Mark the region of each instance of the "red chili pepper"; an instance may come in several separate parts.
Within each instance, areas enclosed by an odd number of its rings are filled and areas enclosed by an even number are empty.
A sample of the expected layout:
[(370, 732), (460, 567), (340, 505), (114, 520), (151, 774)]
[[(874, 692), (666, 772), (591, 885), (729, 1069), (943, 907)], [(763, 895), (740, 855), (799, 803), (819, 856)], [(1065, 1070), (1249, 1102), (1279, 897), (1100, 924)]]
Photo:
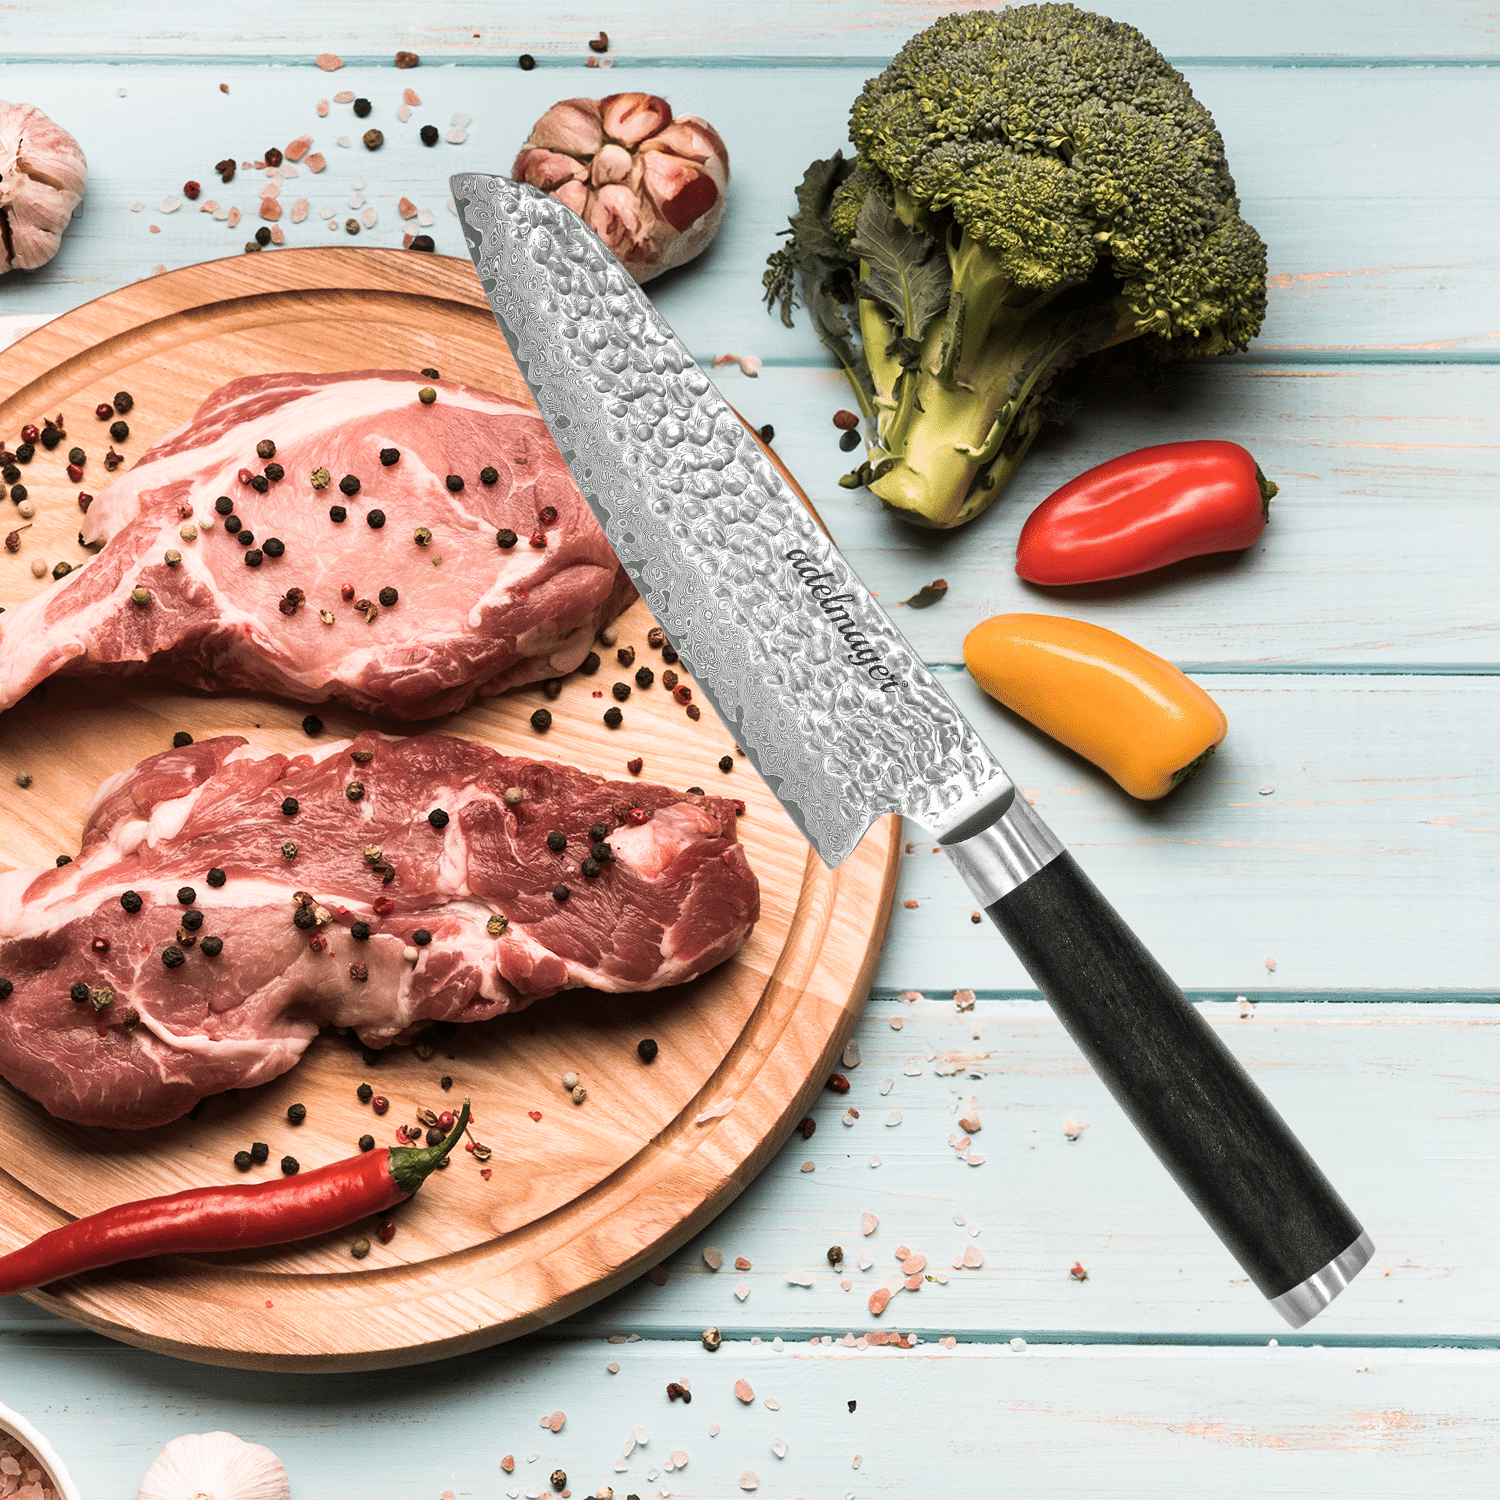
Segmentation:
[(469, 1115), (466, 1099), (454, 1129), (439, 1146), (420, 1148), (379, 1149), (278, 1181), (196, 1189), (115, 1206), (48, 1232), (32, 1243), (0, 1259), (0, 1298), (77, 1274), (148, 1256), (245, 1249), (284, 1244), (339, 1229), (367, 1216), (380, 1213), (414, 1194), (461, 1136)]
[(1132, 576), (1190, 557), (1246, 548), (1261, 535), (1269, 515), (1269, 500), (1278, 492), (1245, 449), (1229, 441), (1205, 440), (1158, 445), (1128, 453), (1088, 470), (1054, 492), (1028, 517), (1018, 541), (1016, 571), (1026, 581), (1047, 585), (1067, 585)]

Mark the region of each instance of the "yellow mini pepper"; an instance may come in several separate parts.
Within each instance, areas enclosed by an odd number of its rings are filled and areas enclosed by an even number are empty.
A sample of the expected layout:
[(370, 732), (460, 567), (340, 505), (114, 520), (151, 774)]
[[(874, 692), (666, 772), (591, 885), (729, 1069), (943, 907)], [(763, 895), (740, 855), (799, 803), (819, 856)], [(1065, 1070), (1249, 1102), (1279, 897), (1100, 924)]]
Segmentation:
[(1227, 735), (1227, 717), (1212, 698), (1173, 665), (1120, 635), (1087, 622), (1047, 615), (1011, 614), (992, 617), (974, 628), (964, 641), (964, 660), (972, 676), (992, 697), (1105, 771), (1130, 795), (1145, 800), (1160, 798), (1198, 769)]

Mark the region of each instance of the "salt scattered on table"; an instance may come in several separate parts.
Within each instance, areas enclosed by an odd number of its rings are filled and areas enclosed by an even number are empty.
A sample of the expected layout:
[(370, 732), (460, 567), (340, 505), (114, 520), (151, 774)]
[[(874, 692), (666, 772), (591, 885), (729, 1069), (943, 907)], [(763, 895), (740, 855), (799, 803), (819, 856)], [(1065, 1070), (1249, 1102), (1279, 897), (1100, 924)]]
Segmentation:
[(460, 127), (465, 127), (472, 122), (472, 115), (462, 112), (456, 112), (451, 117), (450, 122), (453, 126)]
[(399, 121), (406, 123), (411, 119), (411, 106), (404, 102), (396, 108), (396, 114)]
[(787, 1275), (787, 1280), (789, 1284), (807, 1287), (811, 1287), (813, 1282), (811, 1277), (803, 1273), (789, 1273)]
[(448, 143), (461, 144), (467, 139), (467, 128), (461, 125), (454, 125), (446, 134), (445, 138)]
[(885, 1121), (886, 1127), (893, 1127), (899, 1125), (902, 1120), (902, 1113), (898, 1110), (893, 1110), (888, 1113)]
[(403, 90), (403, 103), (410, 107), (420, 106), (422, 101), (416, 91), (410, 87)]
[(885, 1078), (880, 1081), (879, 1089), (880, 1095), (886, 1095), (890, 1092), (894, 1085), (894, 1078)]
[(341, 104), (349, 104), (354, 100), (355, 95), (353, 90), (342, 90), (334, 95), (334, 102)]
[(975, 1246), (965, 1247), (961, 1258), (963, 1266), (967, 1268), (978, 1268), (984, 1265), (984, 1254)]
[(430, 210), (423, 209), (418, 212), (418, 224), (423, 227), (430, 227), (434, 221), (434, 216)]
[(702, 1253), (702, 1258), (705, 1264), (713, 1271), (718, 1271), (722, 1265), (723, 1261), (722, 1251), (717, 1246), (707, 1246)]
[(319, 209), (320, 216), (326, 219), (332, 219), (335, 213), (335, 209), (330, 206), (325, 206)]
[(674, 1450), (670, 1456), (671, 1462), (676, 1469), (680, 1469), (686, 1466), (689, 1461), (689, 1456), (684, 1450)]
[(620, 1367), (618, 1362), (609, 1362), (606, 1367), (608, 1372), (612, 1374), (618, 1374)]
[(881, 1158), (877, 1156), (871, 1156), (869, 1160), (869, 1164), (871, 1168), (878, 1168), (881, 1164)]
[(174, 195), (168, 195), (159, 206), (159, 211), (164, 214), (169, 214), (178, 211), (182, 205), (182, 199)]
[(649, 1444), (649, 1431), (642, 1426), (634, 1426), (632, 1429), (632, 1436), (635, 1442), (642, 1446)]
[(878, 1217), (873, 1213), (866, 1211), (861, 1214), (861, 1231), (864, 1236), (868, 1236), (874, 1233), (878, 1227)]
[(728, 1115), (735, 1107), (735, 1098), (726, 1096), (695, 1117), (695, 1125), (701, 1125)]
[(711, 1437), (715, 1437), (719, 1434), (720, 1428), (718, 1423), (711, 1423), (708, 1430)]
[(746, 1470), (741, 1473), (738, 1483), (741, 1490), (752, 1491), (758, 1489), (758, 1475), (752, 1470)]
[(336, 139), (336, 143), (340, 148), (349, 149), (352, 145), (351, 137), (341, 136)]
[(787, 1450), (787, 1444), (784, 1438), (778, 1437), (772, 1440), (771, 1447), (774, 1454), (780, 1459), (785, 1457)]
[(750, 1293), (751, 1288), (748, 1282), (741, 1282), (735, 1286), (734, 1291), (736, 1298), (742, 1302), (747, 1298)]
[(861, 1061), (860, 1049), (857, 1040), (851, 1038), (844, 1050), (842, 1056), (843, 1065), (848, 1068), (854, 1068), (859, 1066)]
[(326, 99), (321, 99), (317, 101), (316, 112), (320, 118), (328, 116), (330, 105), (330, 101)]
[(801, 1165), (800, 1170), (803, 1173), (810, 1173), (816, 1170), (816, 1165), (814, 1161), (808, 1160)]
[(743, 1404), (751, 1404), (754, 1400), (754, 1391), (747, 1380), (741, 1378), (735, 1381), (734, 1394)]
[(362, 223), (367, 230), (375, 227), (378, 221), (378, 214), (376, 208), (372, 205), (366, 207), (361, 215)]

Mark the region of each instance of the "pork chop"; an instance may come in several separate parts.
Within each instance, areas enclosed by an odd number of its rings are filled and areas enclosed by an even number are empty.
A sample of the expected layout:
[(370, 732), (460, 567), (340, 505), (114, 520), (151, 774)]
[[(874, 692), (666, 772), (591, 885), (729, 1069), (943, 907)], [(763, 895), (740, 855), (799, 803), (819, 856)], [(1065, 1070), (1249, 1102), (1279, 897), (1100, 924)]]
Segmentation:
[[(156, 673), (208, 690), (246, 688), (311, 702), (330, 700), (409, 721), (455, 711), (476, 697), (571, 671), (585, 657), (598, 630), (635, 595), (537, 412), (480, 390), (394, 370), (336, 374), (270, 374), (232, 380), (93, 501), (84, 519), (84, 541), (109, 540), (101, 553), (29, 602), (0, 615), (0, 710), (52, 674)], [(430, 405), (418, 398), (424, 386), (437, 393)]]
[(80, 855), (65, 867), (0, 874), (0, 1074), (63, 1120), (133, 1129), (171, 1121), (209, 1093), (261, 1083), (292, 1067), (323, 1025), (351, 1029), (371, 1048), (407, 1041), (433, 1020), (480, 1021), (572, 986), (624, 993), (686, 982), (738, 950), (759, 916), (759, 889), (737, 837), (734, 802), (636, 782), (612, 783), (560, 764), (507, 757), (485, 746), (439, 734), (397, 739), (373, 732), (294, 755), (267, 753), (232, 735), (165, 752), (103, 782), (90, 805)]

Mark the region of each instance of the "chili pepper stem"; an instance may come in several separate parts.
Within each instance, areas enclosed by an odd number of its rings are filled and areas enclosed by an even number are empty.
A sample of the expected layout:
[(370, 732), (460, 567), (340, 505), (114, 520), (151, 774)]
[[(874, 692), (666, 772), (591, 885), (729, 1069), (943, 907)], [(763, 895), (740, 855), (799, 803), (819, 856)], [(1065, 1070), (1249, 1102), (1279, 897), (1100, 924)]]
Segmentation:
[(468, 1122), (470, 1111), (470, 1099), (466, 1097), (452, 1129), (442, 1142), (434, 1146), (421, 1148), (395, 1147), (390, 1150), (387, 1168), (392, 1178), (405, 1196), (410, 1197), (462, 1137)]
[(1255, 468), (1255, 473), (1263, 504), (1265, 518), (1269, 520), (1269, 502), (1279, 492), (1279, 488), (1274, 482), (1269, 480), (1257, 464)]
[(1171, 778), (1171, 785), (1174, 789), (1193, 776), (1200, 770), (1215, 753), (1218, 745), (1211, 745), (1191, 761), (1173, 772)]

